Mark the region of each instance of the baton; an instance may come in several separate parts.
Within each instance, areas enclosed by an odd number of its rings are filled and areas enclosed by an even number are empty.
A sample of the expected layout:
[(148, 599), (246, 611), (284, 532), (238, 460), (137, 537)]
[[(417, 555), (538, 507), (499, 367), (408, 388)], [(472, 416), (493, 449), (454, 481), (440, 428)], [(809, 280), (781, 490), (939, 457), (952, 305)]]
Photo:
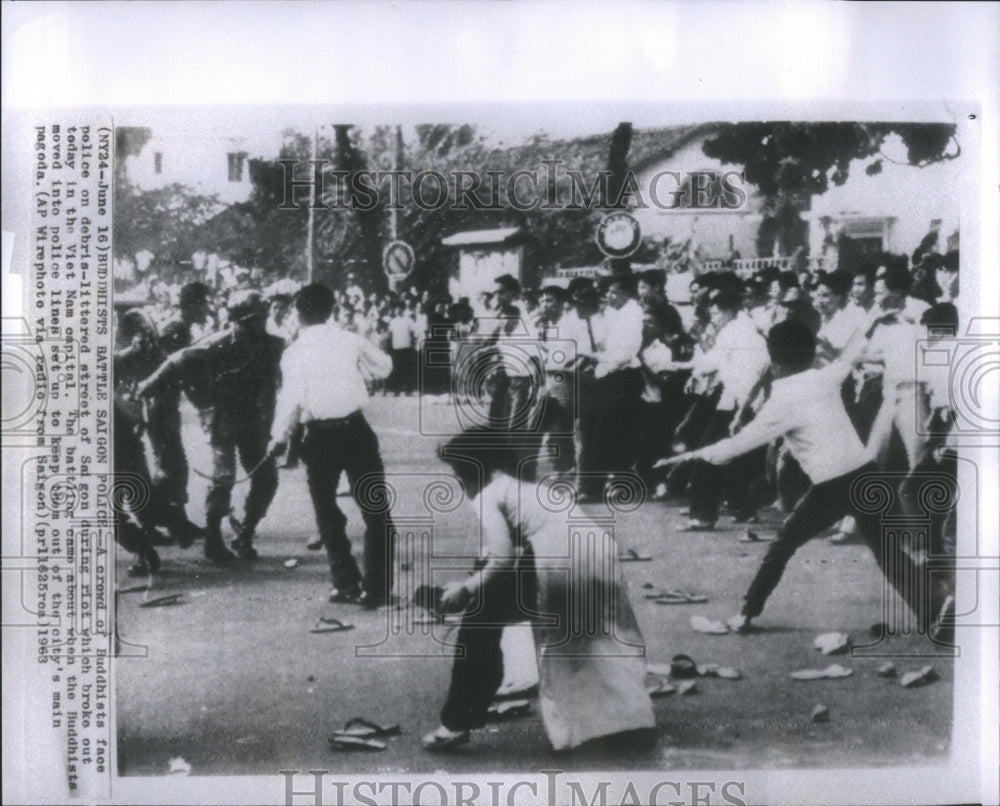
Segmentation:
[[(273, 456), (267, 455), (259, 462), (242, 478), (234, 479), (232, 483), (234, 485), (242, 484), (250, 480), (269, 460), (273, 460)], [(192, 468), (193, 472), (199, 476), (215, 483), (221, 483), (227, 480), (225, 478), (204, 473), (196, 468)]]

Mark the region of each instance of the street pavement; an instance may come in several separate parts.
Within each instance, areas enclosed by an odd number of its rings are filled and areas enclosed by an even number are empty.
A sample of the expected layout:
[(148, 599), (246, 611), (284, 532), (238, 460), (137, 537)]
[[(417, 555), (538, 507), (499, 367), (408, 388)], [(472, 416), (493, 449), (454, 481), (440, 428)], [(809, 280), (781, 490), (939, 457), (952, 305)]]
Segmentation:
[[(953, 676), (952, 654), (912, 631), (874, 638), (871, 629), (900, 603), (888, 594), (868, 548), (815, 539), (795, 556), (752, 635), (694, 633), (688, 622), (693, 614), (724, 620), (734, 613), (768, 543), (739, 543), (741, 528), (722, 518), (717, 532), (682, 533), (681, 501), (651, 502), (616, 517), (615, 532), (623, 548), (653, 556), (651, 561), (629, 563), (624, 570), (651, 663), (667, 663), (680, 652), (700, 663), (738, 668), (741, 680), (699, 677), (695, 694), (654, 699), (656, 732), (597, 744), (568, 755), (551, 752), (535, 701), (530, 715), (474, 732), (472, 743), (445, 756), (428, 754), (420, 747), (420, 735), (437, 726), (449, 675), (448, 625), (412, 625), (407, 612), (373, 612), (326, 602), (331, 583), (324, 554), (304, 547), (315, 526), (303, 468), (282, 469), (278, 495), (258, 531), (259, 560), (218, 567), (201, 557), (201, 546), (162, 548), (163, 570), (150, 587), (116, 597), (120, 659), (115, 668), (119, 771), (125, 775), (166, 775), (171, 758), (183, 758), (194, 775), (276, 774), (280, 770), (325, 770), (342, 773), (517, 772), (592, 770), (827, 768), (945, 763), (951, 750)], [(377, 398), (367, 413), (377, 433), (396, 498), (394, 512), (401, 532), (424, 536), (436, 556), (474, 554), (477, 531), (472, 510), (448, 499), (446, 467), (435, 458), (436, 447), (455, 420), (449, 407), (412, 398)], [(330, 751), (326, 737), (357, 716), (403, 728), (382, 752)], [(184, 434), (192, 467), (210, 473), (210, 451), (193, 411), (187, 409)], [(941, 679), (912, 690), (876, 673), (889, 660), (901, 674), (932, 662)], [(847, 632), (856, 646), (853, 655), (822, 656), (812, 645), (818, 633)], [(662, 605), (646, 600), (644, 585), (704, 594), (707, 603)], [(853, 670), (851, 677), (803, 682), (790, 678), (792, 670), (827, 667), (834, 662)], [(359, 553), (364, 525), (352, 500), (341, 497), (350, 536)], [(190, 515), (202, 523), (205, 480), (192, 473)], [(349, 632), (312, 633), (321, 616), (355, 625)], [(117, 565), (119, 589), (143, 585), (125, 574), (131, 558), (121, 551)], [(436, 583), (458, 575), (447, 558), (434, 561)], [(401, 582), (410, 591), (424, 565), (416, 556)], [(753, 530), (771, 535), (781, 515), (770, 511)], [(177, 605), (140, 608), (144, 601), (182, 593)], [(829, 722), (813, 723), (810, 714), (818, 703), (829, 708)], [(237, 486), (235, 500), (246, 494), (245, 484)]]

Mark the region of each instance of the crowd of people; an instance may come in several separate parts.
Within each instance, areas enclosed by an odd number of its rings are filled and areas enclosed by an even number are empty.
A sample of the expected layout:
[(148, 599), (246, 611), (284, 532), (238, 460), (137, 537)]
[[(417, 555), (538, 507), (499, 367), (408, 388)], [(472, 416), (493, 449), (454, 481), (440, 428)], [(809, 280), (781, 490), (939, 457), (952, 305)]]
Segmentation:
[[(950, 433), (954, 422), (947, 368), (922, 373), (921, 351), (958, 335), (958, 252), (922, 254), (911, 268), (904, 257), (830, 271), (724, 270), (701, 274), (653, 269), (523, 287), (513, 275), (499, 276), (493, 290), (472, 301), (410, 292), (367, 296), (350, 275), (343, 290), (280, 281), (262, 290), (235, 286), (220, 303), (209, 286), (195, 280), (179, 288), (174, 309), (123, 309), (118, 318), (116, 356), (116, 463), (151, 482), (151, 504), (126, 515), (120, 542), (137, 556), (135, 573), (156, 573), (158, 542), (190, 543), (203, 537), (205, 557), (217, 564), (256, 559), (255, 534), (279, 486), (278, 462), (304, 461), (319, 534), (312, 547), (327, 549), (333, 585), (330, 601), (378, 607), (392, 601), (395, 537), (378, 439), (362, 413), (371, 394), (421, 395), (452, 403), (467, 431), (441, 453), (469, 491), (490, 503), (480, 514), (493, 542), (478, 574), (443, 591), (434, 606), (466, 613), (469, 628), (512, 605), (511, 557), (535, 553), (559, 530), (541, 512), (518, 512), (519, 485), (558, 483), (571, 486), (579, 502), (611, 501), (627, 487), (644, 501), (687, 496), (690, 530), (714, 530), (725, 512), (737, 523), (753, 524), (763, 509), (777, 506), (788, 513), (729, 627), (748, 632), (798, 547), (829, 529), (835, 543), (857, 539), (868, 544), (887, 579), (912, 609), (921, 628), (946, 641), (954, 604), (952, 575), (926, 572), (928, 561), (955, 556), (953, 507), (936, 507), (929, 532), (902, 538), (881, 528), (884, 512), (870, 508), (864, 485), (891, 485), (897, 513), (921, 515), (920, 485), (930, 476), (954, 492), (956, 459)], [(500, 683), (497, 677), (498, 630), (464, 633), (474, 652), (457, 661), (441, 728), (425, 740), (431, 750), (466, 742)], [(215, 456), (203, 528), (186, 515), (188, 473), (178, 411), (182, 392), (200, 412)], [(634, 683), (590, 663), (589, 686), (616, 686), (623, 719), (609, 719), (619, 729), (651, 725), (648, 705), (636, 705)], [(574, 724), (571, 687), (550, 702), (547, 723), (568, 747), (600, 733), (600, 726)], [(365, 521), (363, 570), (353, 557), (336, 490), (345, 472)], [(250, 487), (241, 517), (233, 512), (230, 499), (241, 466)], [(535, 564), (540, 595), (566, 603), (573, 593), (551, 586)], [(590, 574), (588, 583), (623, 596), (614, 575)], [(642, 641), (627, 601), (616, 609), (626, 631)], [(234, 535), (228, 547), (222, 537), (227, 518)]]

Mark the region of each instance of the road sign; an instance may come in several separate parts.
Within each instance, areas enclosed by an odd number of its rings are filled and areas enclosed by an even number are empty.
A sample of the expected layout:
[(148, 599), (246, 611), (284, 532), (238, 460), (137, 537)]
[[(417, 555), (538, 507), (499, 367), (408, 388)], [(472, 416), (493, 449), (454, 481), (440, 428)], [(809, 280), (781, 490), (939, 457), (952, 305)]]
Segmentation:
[(639, 223), (630, 213), (622, 211), (615, 211), (605, 216), (598, 224), (595, 237), (599, 247), (606, 256), (612, 258), (624, 258), (632, 254), (639, 248), (641, 241), (641, 231)]
[(412, 271), (415, 260), (415, 255), (412, 247), (404, 241), (394, 240), (387, 245), (383, 253), (383, 268), (389, 278), (399, 280), (404, 278)]

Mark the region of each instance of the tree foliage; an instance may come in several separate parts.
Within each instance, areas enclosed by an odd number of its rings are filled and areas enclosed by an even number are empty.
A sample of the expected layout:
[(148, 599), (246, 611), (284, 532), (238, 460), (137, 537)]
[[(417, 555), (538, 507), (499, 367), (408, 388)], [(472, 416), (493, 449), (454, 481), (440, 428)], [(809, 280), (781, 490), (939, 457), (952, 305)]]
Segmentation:
[(774, 122), (723, 124), (715, 134), (706, 140), (702, 149), (706, 155), (744, 168), (747, 181), (757, 187), (764, 199), (763, 217), (758, 235), (758, 254), (769, 255), (776, 243), (781, 254), (788, 254), (807, 246), (807, 227), (800, 214), (809, 206), (812, 197), (826, 192), (831, 185), (840, 186), (847, 181), (853, 160), (870, 160), (865, 169), (868, 175), (879, 174), (885, 161), (892, 161), (882, 151), (889, 136), (898, 135), (906, 148), (908, 164), (919, 167), (956, 158), (960, 152), (953, 124), (826, 122), (822, 123)]
[(162, 261), (188, 260), (193, 252), (197, 251), (202, 227), (221, 207), (217, 197), (200, 194), (181, 184), (171, 184), (160, 188), (141, 191), (127, 184), (117, 190), (115, 200), (115, 252), (117, 257), (131, 258), (141, 251), (149, 251)]

